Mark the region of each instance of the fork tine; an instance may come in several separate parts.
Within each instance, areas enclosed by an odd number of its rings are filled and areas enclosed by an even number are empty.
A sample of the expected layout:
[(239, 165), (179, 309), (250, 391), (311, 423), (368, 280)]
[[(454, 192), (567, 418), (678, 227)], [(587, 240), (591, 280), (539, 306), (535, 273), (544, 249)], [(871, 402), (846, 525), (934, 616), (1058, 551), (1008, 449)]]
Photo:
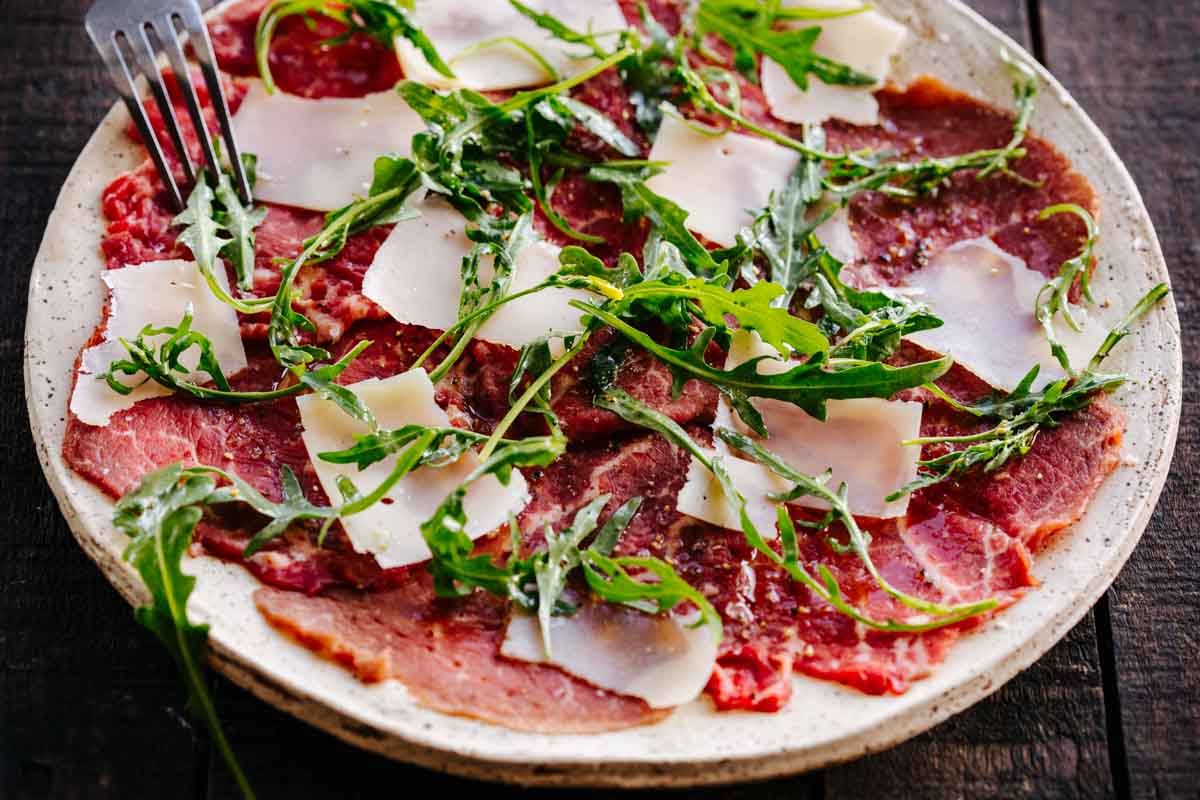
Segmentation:
[(191, 120), (202, 150), (205, 163), (214, 176), (220, 176), (220, 168), (209, 132), (205, 123), (199, 99), (191, 80), (191, 75), (182, 49), (180, 45), (172, 16), (168, 15), (165, 20), (159, 22), (164, 28), (159, 38), (166, 52), (182, 96), (188, 109)]
[(196, 58), (199, 63), (219, 122), (238, 192), (243, 202), (251, 203), (251, 189), (241, 159), (240, 151), (231, 122), (231, 116), (215, 65), (215, 56), (209, 34), (196, 2), (187, 2), (180, 16), (191, 40)]
[(162, 149), (152, 128), (133, 79), (117, 40), (117, 33), (110, 33), (103, 39), (89, 28), (89, 33), (109, 72), (112, 81), (126, 106), (153, 161), (169, 192), (177, 210), (183, 210), (183, 200), (178, 186), (164, 156)]
[(173, 105), (167, 92), (155, 56), (155, 50), (149, 38), (148, 24), (138, 29), (137, 35), (126, 34), (129, 45), (133, 51), (142, 72), (146, 76), (167, 129), (183, 168), (186, 182), (191, 183), (195, 178), (189, 154), (184, 142)]

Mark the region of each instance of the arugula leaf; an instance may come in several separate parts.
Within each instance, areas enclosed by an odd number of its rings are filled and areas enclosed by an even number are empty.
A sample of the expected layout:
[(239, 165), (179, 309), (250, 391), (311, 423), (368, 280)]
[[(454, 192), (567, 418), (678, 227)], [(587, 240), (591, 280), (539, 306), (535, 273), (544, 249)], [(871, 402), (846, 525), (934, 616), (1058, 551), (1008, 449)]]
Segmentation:
[(506, 485), (513, 469), (519, 467), (546, 467), (565, 451), (566, 441), (562, 436), (528, 437), (515, 441), (504, 440), (491, 452), (481, 456), (482, 462), (444, 500), (429, 519), (421, 524), (420, 529), (433, 557), (429, 565), (437, 593), (448, 598), (468, 595), (474, 588), (482, 588), (494, 594), (508, 595), (511, 581), (508, 570), (495, 564), (487, 555), (472, 555), (474, 543), (465, 532), (467, 518), (463, 505), (467, 489), (482, 477), (492, 475)]
[(308, 501), (297, 478), (289, 466), (285, 465), (281, 468), (282, 502), (273, 503), (238, 476), (224, 472), (218, 473), (232, 484), (232, 489), (221, 489), (207, 500), (211, 504), (236, 501), (245, 502), (258, 512), (269, 518), (270, 522), (255, 534), (245, 548), (242, 555), (247, 558), (251, 556), (272, 540), (283, 533), (295, 522), (311, 519), (324, 519), (332, 521), (337, 515), (335, 509), (315, 506)]
[(361, 470), (405, 449), (427, 431), (435, 432), (436, 447), (429, 450), (424, 457), (424, 461), (431, 464), (452, 463), (472, 447), (488, 440), (489, 436), (453, 426), (440, 428), (411, 424), (390, 430), (377, 430), (367, 434), (355, 436), (355, 445), (345, 450), (319, 453), (318, 457), (323, 461), (338, 464), (354, 464)]
[(308, 21), (316, 17), (324, 17), (341, 23), (346, 29), (344, 33), (327, 41), (325, 45), (343, 44), (355, 33), (361, 32), (392, 48), (398, 36), (406, 39), (420, 51), (430, 66), (446, 78), (455, 78), (454, 73), (442, 59), (431, 41), (413, 22), (410, 16), (413, 10), (413, 0), (274, 0), (260, 15), (255, 34), (255, 55), (259, 74), (268, 93), (273, 93), (276, 87), (270, 68), (269, 59), (270, 46), (279, 24), (288, 17), (302, 15)]
[(597, 534), (589, 549), (595, 553), (604, 556), (611, 556), (620, 536), (628, 526), (631, 520), (640, 509), (643, 502), (643, 497), (637, 496), (627, 501), (616, 510)]
[(329, 357), (322, 348), (300, 344), (299, 331), (314, 329), (312, 323), (292, 308), (294, 282), (303, 265), (333, 258), (343, 248), (348, 237), (354, 233), (377, 224), (392, 222), (406, 214), (405, 203), (414, 191), (421, 186), (421, 175), (411, 160), (395, 157), (385, 156), (376, 160), (373, 181), (368, 197), (359, 199), (327, 215), (324, 227), (304, 243), (304, 248), (296, 258), (284, 264), (279, 288), (270, 302), (271, 316), (268, 326), (268, 341), (278, 362), (295, 373), (313, 361)]
[(1075, 374), (1066, 351), (1058, 338), (1053, 325), (1055, 316), (1061, 313), (1063, 319), (1071, 329), (1079, 333), (1083, 327), (1073, 314), (1070, 293), (1078, 279), (1082, 297), (1088, 303), (1095, 303), (1090, 290), (1090, 269), (1094, 259), (1094, 251), (1098, 237), (1098, 228), (1092, 215), (1080, 206), (1073, 204), (1059, 204), (1044, 209), (1039, 215), (1039, 220), (1045, 220), (1058, 214), (1067, 213), (1075, 215), (1085, 224), (1086, 240), (1080, 253), (1062, 264), (1057, 275), (1041, 287), (1035, 302), (1036, 317), (1041, 325), (1055, 357), (1069, 376)]
[(245, 798), (252, 800), (255, 795), (226, 738), (211, 698), (203, 672), (207, 647), (208, 625), (194, 625), (188, 618), (186, 607), (196, 580), (182, 572), (181, 564), (202, 513), (195, 504), (212, 492), (214, 481), (208, 477), (184, 474), (179, 464), (175, 464), (151, 473), (143, 478), (140, 486), (119, 501), (114, 512), (114, 524), (131, 539), (123, 555), (138, 571), (151, 596), (151, 604), (135, 610), (135, 618), (162, 642), (175, 661), (187, 687), (189, 708), (203, 720), (221, 756)]
[(877, 291), (860, 291), (846, 285), (839, 279), (842, 265), (812, 236), (809, 246), (815, 271), (812, 291), (805, 303), (810, 307), (820, 306), (825, 313), (820, 326), (832, 335), (840, 329), (845, 334), (832, 349), (835, 357), (882, 362), (896, 352), (903, 338), (913, 333), (940, 327), (944, 322), (931, 313), (925, 305), (901, 295), (892, 295)]
[[(488, 458), (502, 445), (504, 435), (521, 414), (533, 403), (536, 412), (546, 416), (551, 428), (551, 438), (556, 441), (560, 439), (565, 440), (553, 414), (549, 413), (548, 392), (551, 379), (581, 351), (592, 334), (590, 329), (578, 334), (570, 334), (563, 337), (566, 349), (564, 353), (544, 367), (540, 373), (530, 381), (527, 387), (515, 401), (510, 400), (510, 408), (495, 428), (491, 436), (481, 451), (481, 457)], [(527, 361), (526, 374), (532, 375), (530, 368), (532, 362)], [(510, 396), (514, 389), (514, 384), (510, 378)]]
[(778, 63), (801, 90), (808, 90), (808, 74), (814, 74), (825, 83), (855, 86), (871, 86), (879, 82), (873, 77), (813, 52), (813, 47), (822, 31), (818, 26), (799, 29), (773, 29), (773, 16), (761, 17), (758, 8), (754, 12), (754, 25), (736, 5), (708, 0), (702, 0), (697, 13), (697, 34), (717, 33), (735, 49), (734, 65), (749, 79), (757, 83), (757, 55), (767, 57)]
[(372, 429), (377, 428), (377, 422), (373, 413), (352, 390), (337, 384), (336, 380), (353, 359), (372, 343), (368, 340), (364, 340), (356, 345), (349, 353), (336, 363), (318, 368), (300, 371), (296, 375), (300, 385), (309, 389), (323, 399), (332, 402), (351, 417), (362, 422)]
[(679, 81), (670, 64), (677, 46), (676, 41), (652, 15), (643, 1), (638, 6), (641, 25), (649, 41), (644, 41), (641, 34), (634, 30), (629, 30), (621, 41), (632, 49), (632, 53), (618, 65), (618, 70), (627, 89), (635, 112), (635, 121), (647, 135), (655, 136), (662, 122), (662, 104), (675, 96), (679, 90)]
[[(224, 268), (218, 257), (231, 246), (236, 246), (240, 252), (244, 243), (224, 235), (226, 228), (218, 221), (214, 203), (216, 196), (210, 184), (207, 171), (202, 171), (197, 177), (194, 187), (189, 195), (185, 209), (172, 220), (172, 224), (184, 226), (177, 239), (191, 251), (198, 269), (212, 292), (220, 301), (245, 314), (259, 313), (270, 307), (270, 299), (262, 298), (243, 300), (232, 297), (217, 279), (216, 270)], [(258, 217), (259, 223), (266, 212)], [(236, 191), (232, 194), (236, 202)], [(251, 242), (251, 263), (253, 246)], [(253, 218), (247, 215), (247, 221)], [(227, 183), (228, 178), (222, 175)]]
[(549, 98), (538, 105), (550, 104), (567, 112), (585, 130), (598, 138), (615, 151), (628, 158), (638, 158), (641, 154), (641, 149), (617, 125), (612, 119), (591, 106), (568, 96)]
[(591, 52), (587, 54), (599, 58), (604, 58), (608, 53), (599, 43), (593, 32), (584, 33), (574, 30), (557, 18), (548, 13), (539, 12), (515, 0), (509, 0), (511, 6), (520, 13), (545, 31), (551, 36), (565, 42), (579, 45)]
[(725, 266), (716, 262), (710, 252), (698, 241), (685, 224), (688, 213), (672, 201), (657, 194), (647, 187), (645, 181), (654, 173), (649, 171), (633, 172), (612, 169), (602, 165), (591, 168), (586, 176), (590, 180), (614, 183), (621, 191), (625, 218), (627, 222), (636, 218), (646, 218), (659, 235), (678, 249), (685, 263), (694, 274), (704, 277), (714, 277), (724, 272)]
[[(698, 278), (683, 279), (677, 274), (657, 281), (648, 281), (625, 288), (622, 299), (606, 306), (608, 313), (623, 315), (635, 310), (648, 311), (651, 318), (670, 322), (674, 318), (679, 318), (676, 327), (686, 330), (692, 314), (712, 326), (726, 327), (728, 318), (733, 318), (741, 328), (757, 331), (763, 340), (783, 355), (807, 356), (826, 351), (830, 345), (815, 324), (792, 315), (774, 303), (783, 292), (783, 288), (771, 282), (760, 282), (749, 288), (730, 290), (718, 284)], [(683, 311), (677, 307), (680, 303), (687, 305)]]
[(896, 198), (912, 198), (935, 193), (957, 172), (977, 169), (976, 178), (981, 181), (996, 174), (1002, 174), (1024, 185), (1036, 186), (1041, 184), (1025, 178), (1011, 168), (1012, 162), (1027, 155), (1023, 145), (1034, 109), (1038, 88), (1036, 76), (1028, 67), (1003, 55), (1014, 80), (1014, 94), (1018, 107), (1010, 142), (1002, 148), (980, 150), (954, 156), (922, 159), (915, 162), (887, 161), (881, 154), (867, 156), (851, 154), (831, 162), (825, 184), (826, 188), (844, 201), (863, 191), (878, 191)]
[[(507, 296), (516, 267), (516, 262), (519, 252), (536, 238), (533, 228), (532, 213), (526, 213), (515, 221), (507, 232), (490, 227), (486, 229), (467, 229), (467, 236), (475, 242), (462, 262), (460, 271), (462, 286), (459, 304), (457, 334), (459, 338), (441, 364), (430, 373), (430, 379), (435, 383), (448, 374), (478, 331), (500, 306), (500, 302)], [(492, 278), (486, 287), (479, 282), (479, 270), (482, 259), (491, 256)]]
[(1126, 375), (1103, 374), (1096, 372), (1116, 344), (1129, 334), (1132, 326), (1170, 292), (1166, 284), (1158, 284), (1135, 305), (1120, 324), (1111, 330), (1085, 370), (1075, 376), (1050, 383), (1037, 392), (1031, 390), (1040, 368), (1035, 365), (1011, 394), (986, 398), (975, 405), (962, 405), (942, 393), (937, 394), (957, 409), (981, 417), (999, 418), (1001, 422), (992, 428), (976, 434), (919, 438), (905, 443), (913, 445), (949, 445), (952, 449), (942, 455), (918, 462), (922, 472), (916, 479), (889, 497), (890, 501), (909, 493), (962, 475), (978, 467), (990, 473), (1016, 458), (1027, 454), (1041, 430), (1059, 425), (1064, 415), (1088, 407), (1101, 392), (1112, 392), (1126, 381)]
[[(648, 335), (607, 311), (580, 301), (571, 301), (571, 305), (611, 326), (667, 364), (675, 374), (678, 381), (695, 377), (710, 383), (736, 398), (761, 397), (783, 400), (798, 406), (817, 419), (824, 420), (826, 400), (869, 397), (888, 398), (899, 391), (935, 380), (948, 370), (952, 362), (948, 358), (895, 368), (879, 363), (861, 363), (830, 370), (822, 358), (816, 357), (781, 374), (759, 374), (757, 364), (763, 357), (752, 359), (730, 370), (717, 369), (708, 364), (704, 356), (718, 329), (706, 328), (687, 349), (676, 349), (660, 344)], [(747, 418), (744, 405), (734, 405), (742, 419), (759, 433), (763, 433), (761, 419)]]
[[(219, 254), (229, 261), (234, 268), (238, 287), (245, 290), (253, 290), (253, 274), (255, 263), (255, 230), (264, 220), (267, 214), (266, 206), (244, 206), (228, 175), (222, 171), (214, 191), (215, 199), (219, 205), (214, 216), (215, 220), (233, 239), (221, 249)], [(242, 161), (251, 188), (255, 184), (257, 158), (252, 154), (242, 154)]]
[(538, 595), (537, 614), (546, 658), (552, 658), (551, 635), (551, 618), (565, 588), (569, 572), (580, 565), (581, 559), (579, 547), (583, 540), (595, 530), (600, 513), (610, 500), (610, 495), (602, 494), (576, 512), (569, 527), (560, 534), (556, 534), (547, 522), (545, 529), (546, 550), (543, 557), (533, 561), (533, 571)]
[[(994, 607), (994, 601), (953, 608), (949, 614), (927, 622), (909, 623), (874, 619), (863, 614), (845, 599), (836, 580), (824, 565), (818, 565), (819, 580), (813, 577), (798, 560), (798, 549), (794, 526), (783, 504), (778, 507), (777, 512), (782, 552), (777, 552), (763, 537), (754, 525), (746, 510), (747, 500), (733, 483), (723, 464), (722, 458), (702, 448), (673, 420), (632, 397), (622, 390), (611, 388), (596, 399), (596, 406), (612, 411), (632, 423), (656, 432), (691, 455), (717, 478), (727, 501), (738, 513), (743, 532), (749, 544), (775, 564), (786, 570), (793, 579), (803, 584), (841, 613), (877, 630), (900, 632), (921, 632), (951, 625)], [(806, 476), (811, 484), (823, 486), (819, 480)], [(916, 598), (912, 599), (919, 604), (927, 602)], [(828, 527), (831, 518), (820, 526)]]
[(1021, 182), (1032, 183), (1011, 170), (1009, 161), (1024, 155), (1021, 146), (1027, 135), (1029, 125), (1034, 109), (1034, 104), (1038, 91), (1038, 83), (1036, 75), (1030, 67), (1017, 59), (1013, 59), (1006, 51), (1002, 51), (1001, 56), (1013, 81), (1013, 96), (1018, 112), (1014, 121), (1012, 136), (1009, 143), (996, 154), (992, 161), (981, 169), (977, 177), (982, 180), (995, 172), (1006, 174)]
[[(519, 402), (521, 389), (527, 380), (535, 380), (552, 368), (555, 359), (550, 344), (552, 340), (561, 339), (569, 350), (573, 344), (578, 332), (551, 331), (522, 346), (509, 381), (508, 401), (511, 408)], [(560, 424), (556, 415), (551, 408), (550, 384), (544, 381), (527, 406), (527, 410), (544, 416), (552, 431), (560, 431)]]
[[(352, 415), (369, 422), (369, 412), (358, 408), (358, 401), (344, 396), (342, 387), (333, 387), (332, 383), (372, 342), (361, 341), (335, 363), (299, 373), (299, 383), (271, 391), (233, 391), (216, 357), (211, 341), (202, 333), (191, 329), (193, 317), (189, 307), (178, 325), (161, 327), (145, 326), (133, 341), (119, 339), (130, 357), (112, 361), (106, 372), (97, 378), (105, 380), (112, 390), (126, 396), (136, 388), (123, 383), (118, 376), (142, 376), (143, 381), (151, 380), (168, 389), (188, 394), (199, 399), (232, 402), (250, 402), (272, 400), (301, 393), (308, 388), (316, 390)], [(195, 371), (209, 376), (216, 388), (201, 385), (187, 379)], [(197, 364), (194, 370), (182, 361), (183, 355), (194, 348), (198, 351)], [(149, 339), (168, 337), (156, 345)]]
[[(581, 554), (581, 562), (588, 585), (595, 594), (608, 602), (623, 604), (646, 613), (667, 613), (686, 601), (696, 606), (701, 615), (696, 625), (707, 624), (714, 630), (718, 642), (722, 636), (721, 618), (706, 597), (683, 579), (668, 562), (656, 558), (631, 556), (613, 557), (605, 555), (592, 547)], [(628, 572), (631, 568), (639, 572), (652, 574), (656, 580), (647, 582), (634, 577)]]
[(793, 490), (771, 497), (776, 501), (787, 504), (808, 496), (819, 499), (830, 505), (831, 511), (826, 521), (819, 526), (826, 530), (833, 521), (839, 522), (846, 531), (849, 543), (844, 546), (830, 535), (826, 540), (838, 552), (855, 554), (877, 585), (897, 601), (919, 612), (933, 616), (962, 619), (995, 608), (996, 600), (989, 600), (965, 605), (947, 606), (920, 598), (896, 588), (879, 572), (869, 552), (871, 537), (860, 529), (849, 507), (846, 484), (841, 484), (835, 492), (827, 486), (829, 475), (816, 478), (793, 468), (776, 455), (751, 438), (726, 428), (718, 428), (714, 431), (722, 441), (766, 467), (772, 472), (793, 484)]
[[(814, 273), (814, 264), (806, 246), (809, 236), (827, 217), (821, 215), (809, 220), (809, 210), (823, 195), (822, 179), (824, 170), (821, 160), (803, 156), (783, 191), (772, 193), (767, 206), (757, 217), (747, 238), (753, 248), (762, 254), (768, 267), (767, 278), (784, 289), (773, 303), (781, 308), (789, 308), (798, 287)], [(824, 132), (820, 126), (805, 126), (804, 144), (815, 150), (823, 150), (825, 146)]]

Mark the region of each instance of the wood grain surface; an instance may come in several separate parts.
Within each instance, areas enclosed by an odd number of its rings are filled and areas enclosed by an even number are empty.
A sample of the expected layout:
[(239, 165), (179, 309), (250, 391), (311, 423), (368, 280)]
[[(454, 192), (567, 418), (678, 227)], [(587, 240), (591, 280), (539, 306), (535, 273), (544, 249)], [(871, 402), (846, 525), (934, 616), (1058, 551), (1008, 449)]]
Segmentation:
[[(74, 542), (38, 469), (23, 403), (22, 341), (29, 270), (55, 196), (80, 149), (111, 102), (110, 90), (82, 29), (85, 0), (3, 0), (0, 47), (0, 264), (7, 288), (0, 299), (0, 513), (7, 522), (0, 552), (0, 798), (161, 798), (220, 800), (237, 797), (234, 786), (184, 713), (182, 692), (169, 659)], [(772, 800), (895, 798), (1200, 798), (1200, 548), (1194, 528), (1197, 480), (1200, 474), (1200, 405), (1195, 392), (1200, 355), (1186, 347), (1184, 415), (1172, 478), (1141, 545), (1107, 597), (1045, 658), (972, 709), (899, 747), (826, 772), (758, 785), (680, 793), (685, 797)], [(1138, 181), (1162, 239), (1188, 344), (1200, 333), (1200, 144), (1200, 4), (1193, 0), (973, 0), (976, 8), (1045, 61), (1111, 138)], [(393, 763), (354, 749), (261, 703), (220, 678), (213, 690), (230, 735), (262, 798), (440, 795), (474, 789), (499, 798), (552, 794), (480, 785)], [(583, 792), (578, 799), (613, 795)]]

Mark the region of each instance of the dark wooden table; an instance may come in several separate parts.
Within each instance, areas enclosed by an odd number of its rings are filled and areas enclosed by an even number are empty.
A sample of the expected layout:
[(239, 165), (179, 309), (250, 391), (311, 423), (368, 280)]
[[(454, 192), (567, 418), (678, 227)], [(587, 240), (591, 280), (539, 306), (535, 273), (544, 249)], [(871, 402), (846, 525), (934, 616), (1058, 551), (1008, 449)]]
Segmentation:
[[(0, 518), (8, 521), (0, 536), (0, 798), (234, 798), (236, 790), (199, 731), (187, 723), (173, 666), (160, 646), (133, 622), (129, 609), (75, 544), (37, 465), (22, 396), (22, 343), (28, 275), (48, 214), (75, 157), (110, 103), (112, 94), (81, 28), (87, 0), (3, 0), (0, 30), (0, 257), (6, 288), (0, 295)], [(900, 747), (836, 769), (766, 784), (685, 793), (712, 798), (967, 798), (1200, 797), (1200, 546), (1196, 534), (1196, 483), (1200, 478), (1200, 407), (1195, 392), (1200, 352), (1187, 348), (1183, 421), (1172, 475), (1144, 539), (1111, 590), (1067, 637), (1038, 663), (979, 705)], [(1200, 44), (1200, 3), (1195, 0), (973, 0), (976, 7), (1047, 63), (1112, 139), (1144, 193), (1167, 255), (1187, 342), (1200, 334)], [(465, 789), (508, 798), (520, 790), (476, 785), (367, 755), (270, 708), (225, 681), (213, 678), (214, 693), (234, 744), (263, 798), (433, 794)]]

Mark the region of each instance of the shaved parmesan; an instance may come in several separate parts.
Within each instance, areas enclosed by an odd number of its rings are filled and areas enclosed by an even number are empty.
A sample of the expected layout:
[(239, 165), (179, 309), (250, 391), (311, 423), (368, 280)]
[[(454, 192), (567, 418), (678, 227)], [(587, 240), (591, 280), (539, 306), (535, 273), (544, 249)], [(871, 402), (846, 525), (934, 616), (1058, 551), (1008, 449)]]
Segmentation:
[[(916, 402), (864, 398), (828, 401), (826, 421), (820, 422), (789, 402), (759, 398), (753, 401), (771, 434), (762, 444), (791, 466), (810, 475), (820, 476), (827, 470), (833, 472), (828, 485), (834, 489), (843, 482), (847, 485), (849, 508), (857, 515), (885, 518), (904, 516), (908, 503), (908, 495), (889, 503), (883, 499), (916, 478), (920, 447), (901, 443), (920, 436), (922, 405)], [(823, 501), (805, 497), (795, 502), (800, 505), (827, 510)], [(752, 433), (736, 420), (734, 425), (747, 435)]]
[[(475, 453), (468, 453), (451, 465), (421, 467), (400, 480), (381, 501), (358, 514), (344, 518), (341, 522), (356, 551), (374, 555), (381, 568), (387, 569), (420, 562), (431, 557), (419, 527), (480, 462)], [(359, 470), (355, 465), (332, 464), (319, 458), (320, 453), (347, 449), (355, 444), (355, 436), (368, 433), (367, 427), (341, 410), (336, 404), (312, 394), (297, 398), (304, 430), (302, 437), (321, 485), (330, 498), (339, 497), (337, 478), (350, 478), (363, 494), (374, 489), (391, 473), (398, 455)], [(444, 410), (435, 403), (433, 386), (424, 370), (416, 369), (385, 379), (371, 379), (348, 386), (374, 412), (382, 429), (397, 429), (408, 423), (448, 428), (450, 421)], [(492, 475), (473, 482), (466, 494), (463, 507), (468, 517), (465, 532), (474, 539), (488, 533), (503, 524), (510, 513), (518, 513), (528, 501), (527, 485), (521, 473), (514, 471), (507, 487)]]
[[(856, 515), (886, 518), (903, 516), (907, 511), (908, 495), (889, 503), (883, 499), (915, 478), (921, 447), (901, 444), (920, 435), (921, 403), (866, 398), (828, 401), (826, 420), (821, 423), (791, 403), (764, 398), (750, 400), (762, 416), (770, 436), (761, 444), (797, 470), (818, 477), (831, 470), (830, 488), (846, 483), (849, 508)], [(759, 464), (742, 459), (718, 439), (716, 454), (721, 455), (733, 483), (747, 500), (746, 512), (763, 536), (775, 534), (776, 503), (767, 495), (788, 491), (792, 486)], [(740, 530), (740, 521), (714, 477), (694, 458), (676, 504), (681, 512), (728, 529)], [(756, 364), (759, 374), (778, 374), (790, 368), (755, 332), (735, 331), (725, 365), (727, 370), (752, 358), (767, 356)], [(757, 439), (756, 434), (735, 417), (723, 398), (719, 403), (714, 427), (730, 428)], [(804, 497), (794, 504), (824, 510), (829, 504), (816, 498)]]
[[(878, 123), (878, 104), (873, 94), (874, 87), (856, 87), (827, 84), (815, 75), (809, 74), (807, 90), (801, 90), (779, 64), (764, 57), (761, 78), (764, 94), (773, 115), (788, 122), (801, 123), (819, 123), (829, 119), (838, 119), (858, 125), (873, 125)], [(892, 58), (899, 52), (907, 33), (904, 26), (873, 10), (869, 10), (848, 16), (795, 22), (788, 25), (795, 28), (820, 26), (821, 32), (813, 47), (815, 53), (846, 65), (881, 81), (887, 76)], [(818, 4), (834, 10), (858, 7), (858, 3), (833, 2)], [(811, 7), (812, 0), (796, 0), (782, 4)]]
[[(414, 13), (414, 23), (420, 27), (455, 74), (455, 79), (449, 79), (432, 68), (419, 50), (403, 37), (396, 40), (396, 50), (407, 78), (440, 88), (468, 88), (478, 90), (499, 90), (541, 85), (581, 72), (595, 62), (586, 46), (569, 44), (553, 37), (507, 2), (499, 0), (465, 3), (460, 0), (418, 0)], [(550, 14), (575, 31), (609, 34), (627, 29), (627, 23), (616, 0), (527, 0), (526, 5), (537, 12)], [(512, 43), (514, 38), (540, 55), (557, 74), (552, 75), (527, 51)]]
[[(767, 495), (788, 491), (792, 487), (787, 482), (759, 465), (728, 454), (726, 447), (722, 452), (712, 452), (712, 456), (720, 457), (732, 483), (746, 499), (746, 513), (761, 536), (766, 539), (777, 538), (777, 520), (776, 503)], [(687, 479), (677, 498), (676, 506), (681, 513), (730, 530), (741, 530), (741, 522), (738, 511), (726, 496), (718, 480), (701, 462), (693, 457), (690, 464)]]
[[(941, 252), (924, 268), (906, 277), (906, 291), (944, 321), (943, 327), (914, 334), (908, 338), (925, 348), (949, 356), (991, 385), (1007, 391), (1013, 390), (1033, 365), (1040, 365), (1039, 382), (1062, 378), (1065, 374), (1053, 355), (1035, 315), (1036, 298), (1047, 278), (1026, 266), (1024, 261), (1003, 251), (987, 237), (957, 243)], [(1058, 318), (1054, 327), (1074, 366), (1086, 365), (1107, 333), (1095, 321), (1084, 325), (1082, 333), (1072, 330)], [(1086, 320), (1086, 311), (1074, 309), (1075, 316)]]
[(821, 244), (828, 250), (829, 254), (845, 265), (854, 264), (860, 260), (860, 252), (858, 244), (850, 227), (849, 212), (847, 208), (841, 207), (814, 229), (813, 233)]
[[(129, 395), (122, 395), (112, 390), (99, 376), (104, 374), (113, 360), (128, 359), (128, 352), (118, 339), (135, 339), (145, 326), (177, 326), (190, 306), (193, 316), (192, 329), (204, 334), (212, 342), (214, 355), (227, 375), (232, 375), (246, 368), (247, 361), (236, 313), (214, 296), (194, 262), (171, 260), (144, 263), (104, 272), (102, 276), (110, 291), (109, 310), (102, 344), (84, 350), (69, 409), (82, 421), (93, 426), (106, 426), (115, 412), (131, 408), (139, 400), (170, 394), (169, 390), (147, 379), (144, 374), (120, 378), (127, 386), (136, 387)], [(194, 369), (199, 356), (194, 348), (181, 358), (184, 364)], [(185, 377), (192, 381), (208, 381), (208, 375), (192, 372)], [(224, 268), (217, 270), (217, 280), (229, 291)], [(165, 340), (165, 336), (146, 338), (150, 342)]]
[[(461, 289), (460, 266), (472, 245), (464, 232), (465, 218), (437, 195), (431, 194), (412, 207), (421, 217), (398, 223), (381, 246), (363, 280), (363, 293), (399, 321), (445, 330), (457, 322)], [(486, 340), (519, 347), (552, 330), (579, 330), (580, 313), (566, 304), (572, 299), (587, 299), (587, 293), (568, 289), (547, 289), (501, 306), (476, 335)], [(517, 254), (509, 295), (534, 287), (559, 270), (559, 248), (541, 240), (525, 247)], [(485, 285), (493, 278), (493, 260), (489, 255), (480, 266), (480, 280)]]
[(260, 82), (253, 82), (232, 122), (242, 151), (257, 155), (257, 180), (253, 193), (258, 200), (322, 211), (338, 209), (370, 191), (375, 160), (385, 154), (409, 155), (412, 137), (427, 126), (394, 90), (353, 99), (336, 97), (311, 99), (280, 93), (268, 94)]
[(718, 641), (710, 626), (689, 627), (687, 622), (674, 615), (649, 615), (620, 605), (588, 602), (571, 616), (554, 616), (551, 622), (552, 658), (547, 660), (537, 616), (514, 609), (500, 652), (505, 657), (526, 662), (551, 664), (596, 686), (621, 694), (640, 698), (653, 708), (665, 708), (684, 704), (698, 697), (710, 678), (716, 661)]
[(666, 115), (649, 156), (649, 160), (671, 162), (665, 171), (646, 182), (650, 189), (672, 201), (688, 212), (687, 227), (714, 242), (727, 246), (734, 244), (738, 232), (753, 222), (753, 214), (767, 204), (772, 192), (783, 188), (798, 164), (799, 154), (764, 139), (735, 133), (705, 134), (672, 115)]

